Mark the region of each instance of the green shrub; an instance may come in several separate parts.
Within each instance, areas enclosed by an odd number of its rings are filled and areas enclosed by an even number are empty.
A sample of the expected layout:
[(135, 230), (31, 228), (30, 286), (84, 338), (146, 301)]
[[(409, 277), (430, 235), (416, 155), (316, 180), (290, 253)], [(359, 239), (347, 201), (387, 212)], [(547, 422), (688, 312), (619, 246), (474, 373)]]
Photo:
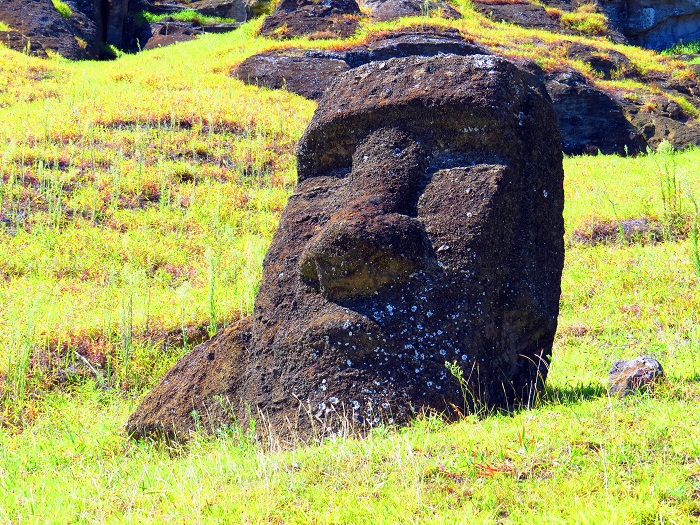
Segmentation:
[(700, 40), (693, 40), (695, 41), (685, 42), (681, 41), (669, 48), (661, 52), (662, 55), (669, 55), (692, 54), (700, 54)]

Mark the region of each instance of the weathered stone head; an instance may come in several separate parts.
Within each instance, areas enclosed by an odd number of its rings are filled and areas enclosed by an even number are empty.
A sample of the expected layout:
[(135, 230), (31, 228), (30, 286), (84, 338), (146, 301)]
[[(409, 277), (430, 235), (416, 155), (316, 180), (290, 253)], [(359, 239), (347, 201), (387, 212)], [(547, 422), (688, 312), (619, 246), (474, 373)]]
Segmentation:
[[(425, 408), (453, 416), (473, 402), (506, 408), (530, 402), (545, 378), (556, 325), (563, 258), (563, 174), (557, 118), (539, 78), (497, 57), (441, 55), (434, 57), (409, 57), (368, 64), (342, 75), (328, 90), (298, 148), (299, 183), (284, 212), (264, 264), (264, 274), (253, 316), (194, 350), (169, 372), (129, 420), (128, 430), (137, 435), (157, 431), (175, 435), (193, 427), (192, 408), (207, 416), (213, 426), (260, 411), (276, 431), (294, 430), (306, 437), (314, 431), (334, 431), (349, 420), (367, 426), (385, 422), (404, 423)], [(465, 381), (460, 385), (445, 364), (456, 363)]]

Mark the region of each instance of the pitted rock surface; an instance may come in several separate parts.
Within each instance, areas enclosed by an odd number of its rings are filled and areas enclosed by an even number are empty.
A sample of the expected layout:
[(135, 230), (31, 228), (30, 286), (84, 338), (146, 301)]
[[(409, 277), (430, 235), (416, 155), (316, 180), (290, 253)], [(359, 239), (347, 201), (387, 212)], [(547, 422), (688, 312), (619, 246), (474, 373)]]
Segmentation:
[(362, 0), (359, 5), (368, 11), (371, 17), (377, 20), (383, 21), (396, 19), (407, 16), (423, 16), (434, 13), (444, 18), (456, 19), (461, 18), (461, 14), (447, 2), (443, 0)]
[[(367, 64), (339, 76), (323, 99), (297, 150), (299, 183), (287, 206), (263, 264), (263, 278), (252, 316), (218, 335), (183, 358), (146, 397), (128, 422), (127, 431), (135, 437), (157, 434), (183, 438), (197, 423), (206, 430), (257, 417), (278, 434), (308, 438), (338, 432), (349, 423), (365, 428), (381, 423), (405, 423), (425, 409), (454, 417), (472, 401), (507, 408), (529, 403), (544, 381), (557, 322), (563, 255), (563, 169), (556, 115), (539, 78), (505, 60), (489, 56), (440, 55), (433, 57), (408, 57)], [(446, 367), (446, 361), (461, 367), (468, 397)]]
[(320, 2), (313, 0), (283, 0), (277, 7), (274, 12), (263, 21), (260, 34), (269, 37), (282, 39), (303, 36), (314, 38), (345, 38), (354, 34), (358, 26), (361, 13), (356, 0), (329, 0), (325, 2)]
[(555, 31), (560, 30), (560, 24), (548, 15), (544, 7), (537, 4), (532, 4), (525, 0), (521, 0), (517, 1), (509, 0), (496, 1), (492, 0), (485, 1), (475, 0), (473, 4), (475, 10), (487, 16), (495, 21), (513, 23), (525, 27)]
[(249, 57), (236, 68), (232, 75), (245, 83), (273, 89), (284, 89), (314, 100), (319, 100), (335, 76), (348, 70), (372, 62), (410, 56), (432, 56), (440, 54), (455, 54), (459, 55), (488, 54), (488, 49), (466, 40), (457, 30), (436, 30), (431, 27), (424, 30), (415, 30), (386, 34), (365, 44), (351, 47), (338, 51), (288, 49), (263, 53)]
[(4, 43), (13, 49), (29, 52), (38, 56), (47, 56), (47, 52), (55, 52), (66, 58), (73, 59), (82, 59), (97, 58), (99, 55), (103, 26), (102, 10), (91, 2), (84, 1), (71, 2), (72, 16), (68, 19), (64, 18), (52, 4), (51, 0), (1, 0), (0, 5), (0, 21), (10, 26), (11, 31), (0, 33)]
[(546, 78), (546, 85), (558, 115), (563, 140), (562, 148), (565, 153), (574, 155), (603, 153), (608, 154), (634, 154), (645, 151), (647, 144), (645, 138), (627, 118), (623, 106), (622, 99), (617, 100), (607, 93), (590, 84), (581, 73), (571, 70), (550, 73)]

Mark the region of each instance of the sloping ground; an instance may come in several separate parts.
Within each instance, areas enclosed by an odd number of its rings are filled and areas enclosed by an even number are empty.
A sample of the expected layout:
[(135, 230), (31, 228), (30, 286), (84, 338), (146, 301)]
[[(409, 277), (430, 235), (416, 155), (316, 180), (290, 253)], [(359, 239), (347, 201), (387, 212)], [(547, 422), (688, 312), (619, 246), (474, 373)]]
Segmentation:
[[(565, 158), (567, 254), (563, 279), (562, 307), (547, 395), (535, 410), (508, 416), (470, 418), (449, 427), (430, 419), (402, 432), (383, 428), (364, 442), (342, 439), (284, 454), (270, 452), (250, 438), (250, 428), (233, 428), (210, 441), (196, 437), (189, 446), (175, 449), (126, 441), (121, 428), (139, 396), (200, 336), (189, 328), (225, 324), (250, 309), (262, 256), (295, 177), (291, 152), (313, 113), (314, 103), (289, 93), (244, 86), (228, 72), (247, 57), (281, 45), (255, 37), (256, 23), (234, 32), (103, 63), (46, 62), (0, 48), (0, 163), (4, 233), (0, 234), (0, 348), (2, 416), (0, 435), (0, 519), (15, 523), (140, 523), (401, 523), (439, 521), (459, 523), (696, 523), (700, 512), (697, 426), (700, 281), (692, 262), (693, 240), (671, 236), (658, 243), (628, 242), (624, 228), (615, 243), (587, 246), (572, 240), (573, 231), (643, 217), (667, 227), (679, 218), (692, 227), (694, 211), (690, 196), (700, 195), (699, 150), (624, 158), (606, 156)], [(365, 28), (351, 43), (362, 44), (366, 36), (407, 26), (449, 25), (514, 58), (533, 58), (549, 72), (566, 63), (612, 96), (654, 96), (654, 88), (627, 80), (604, 80), (564, 55), (563, 40), (621, 52), (645, 75), (666, 74), (673, 80), (687, 75), (684, 63), (631, 47), (617, 47), (604, 40), (536, 32), (490, 22), (465, 10), (466, 18), (452, 22), (423, 18)], [(664, 364), (669, 384), (653, 393), (619, 401), (605, 397), (603, 380), (612, 361), (652, 352)], [(293, 46), (333, 50), (339, 42), (301, 40)]]
[[(451, 21), (436, 15), (430, 20), (439, 27), (417, 26), (404, 22), (381, 26), (365, 23), (367, 38), (346, 40), (333, 45), (331, 50), (290, 47), (286, 44), (265, 53), (251, 57), (238, 67), (232, 68), (232, 74), (247, 83), (278, 89), (282, 87), (313, 99), (319, 99), (336, 74), (368, 62), (393, 57), (447, 52), (461, 54), (485, 53), (504, 56), (522, 64), (532, 61), (539, 67), (560, 117), (564, 150), (567, 154), (602, 153), (634, 154), (657, 148), (664, 140), (679, 149), (700, 143), (700, 126), (697, 121), (700, 107), (700, 91), (697, 84), (700, 66), (631, 46), (614, 44), (606, 30), (608, 22), (602, 13), (582, 11), (579, 16), (603, 20), (601, 36), (587, 35), (570, 27), (563, 34), (557, 26), (549, 30), (521, 28), (492, 22), (489, 18), (464, 7), (464, 19)], [(520, 9), (527, 4), (522, 2), (507, 4), (513, 9)]]

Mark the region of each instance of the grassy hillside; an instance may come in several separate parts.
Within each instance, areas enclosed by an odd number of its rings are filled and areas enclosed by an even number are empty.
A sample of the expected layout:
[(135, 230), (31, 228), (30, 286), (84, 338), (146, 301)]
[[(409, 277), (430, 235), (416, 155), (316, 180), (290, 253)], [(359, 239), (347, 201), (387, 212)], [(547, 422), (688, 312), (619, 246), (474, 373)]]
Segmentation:
[[(230, 69), (252, 53), (278, 46), (340, 46), (332, 41), (279, 43), (255, 38), (256, 22), (235, 32), (101, 63), (42, 61), (0, 48), (0, 220), (4, 229), (0, 237), (0, 523), (424, 523), (695, 523), (700, 515), (699, 368), (700, 261), (692, 233), (699, 217), (693, 201), (700, 198), (699, 151), (665, 151), (636, 158), (594, 157), (566, 159), (566, 258), (560, 319), (547, 391), (534, 409), (512, 415), (482, 414), (448, 427), (435, 419), (418, 420), (409, 430), (379, 429), (365, 440), (341, 439), (291, 451), (273, 436), (263, 444), (252, 439), (252, 429), (233, 429), (214, 438), (194, 437), (190, 445), (175, 447), (127, 441), (120, 429), (138, 399), (182, 353), (212, 332), (251, 310), (263, 256), (295, 180), (294, 149), (316, 105), (292, 94), (244, 86), (229, 76)], [(566, 60), (556, 52), (563, 37), (488, 22), (462, 5), (466, 18), (454, 22), (424, 17), (364, 27), (356, 41), (372, 33), (412, 24), (449, 24), (512, 57), (531, 57), (548, 69)], [(665, 365), (669, 381), (655, 392), (622, 400), (607, 398), (603, 381), (613, 360), (652, 352)], [(686, 73), (679, 61), (630, 47), (620, 47), (641, 70)], [(644, 218), (652, 230), (628, 236), (621, 221)], [(654, 90), (624, 81), (597, 81), (613, 90)], [(606, 48), (609, 41), (567, 36)]]

